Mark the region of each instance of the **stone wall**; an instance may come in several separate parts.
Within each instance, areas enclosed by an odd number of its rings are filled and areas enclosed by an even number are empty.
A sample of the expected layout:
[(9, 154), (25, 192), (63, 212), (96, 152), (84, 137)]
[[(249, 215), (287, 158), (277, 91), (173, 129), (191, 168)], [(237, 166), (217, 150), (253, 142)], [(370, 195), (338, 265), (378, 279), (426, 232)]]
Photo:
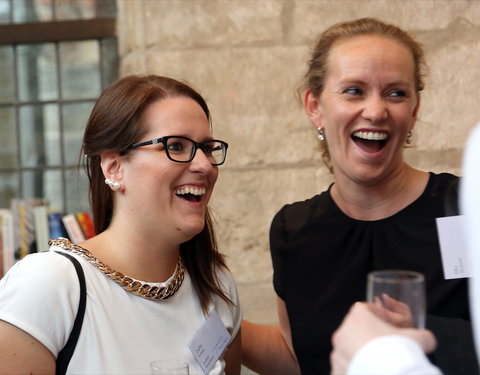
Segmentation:
[(212, 202), (221, 249), (228, 257), (228, 263), (237, 280), (246, 318), (261, 323), (274, 324), (276, 320), (275, 296), (271, 283), (272, 273), (268, 242), (269, 226), (274, 213), (286, 203), (308, 198), (325, 189), (331, 181), (331, 177), (321, 163), (313, 127), (309, 124), (296, 96), (296, 89), (306, 68), (306, 62), (315, 36), (333, 23), (367, 16), (393, 23), (415, 34), (425, 47), (429, 71), (422, 97), (422, 106), (415, 134), (416, 147), (406, 151), (406, 160), (423, 170), (460, 172), (462, 150), (470, 129), (480, 118), (480, 0), (176, 0), (118, 0), (118, 31), (122, 75), (137, 73), (154, 73), (188, 81), (204, 95), (212, 110), (215, 136), (230, 143), (228, 161), (222, 168)]

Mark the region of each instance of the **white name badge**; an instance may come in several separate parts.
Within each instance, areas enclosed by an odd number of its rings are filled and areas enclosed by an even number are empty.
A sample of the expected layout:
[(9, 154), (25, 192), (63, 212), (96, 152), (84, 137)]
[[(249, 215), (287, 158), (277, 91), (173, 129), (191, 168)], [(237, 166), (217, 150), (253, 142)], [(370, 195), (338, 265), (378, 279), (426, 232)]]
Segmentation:
[(453, 216), (438, 218), (436, 220), (442, 258), (442, 261), (445, 279), (451, 279), (471, 277), (473, 276), (466, 243), (464, 231), (465, 224), (464, 223), (465, 218), (462, 214), (461, 215)]
[(212, 311), (208, 318), (201, 326), (188, 344), (188, 346), (196, 360), (205, 374), (208, 374), (214, 366), (216, 362), (224, 352), (230, 341), (230, 335), (215, 310)]

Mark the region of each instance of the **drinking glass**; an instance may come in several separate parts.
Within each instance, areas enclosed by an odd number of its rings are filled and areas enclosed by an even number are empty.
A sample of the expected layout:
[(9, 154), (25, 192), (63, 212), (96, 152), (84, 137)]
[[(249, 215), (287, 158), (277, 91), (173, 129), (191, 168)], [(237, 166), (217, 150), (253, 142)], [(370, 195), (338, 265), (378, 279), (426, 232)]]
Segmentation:
[(424, 276), (420, 273), (412, 271), (400, 270), (381, 270), (368, 273), (367, 286), (367, 301), (385, 309), (390, 322), (396, 325), (403, 326), (411, 326), (422, 329), (425, 328), (426, 302)]
[(188, 363), (177, 360), (155, 360), (149, 364), (151, 372), (151, 374), (160, 375), (189, 375), (189, 367)]

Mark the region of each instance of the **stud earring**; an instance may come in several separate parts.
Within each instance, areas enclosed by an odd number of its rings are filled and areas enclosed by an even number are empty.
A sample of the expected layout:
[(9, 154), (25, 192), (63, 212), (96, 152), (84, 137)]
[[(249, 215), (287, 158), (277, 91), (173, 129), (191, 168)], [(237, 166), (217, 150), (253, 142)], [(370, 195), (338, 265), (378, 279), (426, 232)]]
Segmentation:
[(411, 129), (407, 134), (405, 142), (407, 145), (411, 145), (412, 143), (413, 132)]
[(110, 186), (111, 189), (115, 191), (120, 189), (121, 188), (121, 184), (118, 182), (114, 182), (111, 180), (107, 178), (106, 177), (105, 182), (106, 184)]
[(318, 133), (317, 137), (320, 141), (324, 141), (325, 139), (325, 133), (323, 128), (317, 128)]

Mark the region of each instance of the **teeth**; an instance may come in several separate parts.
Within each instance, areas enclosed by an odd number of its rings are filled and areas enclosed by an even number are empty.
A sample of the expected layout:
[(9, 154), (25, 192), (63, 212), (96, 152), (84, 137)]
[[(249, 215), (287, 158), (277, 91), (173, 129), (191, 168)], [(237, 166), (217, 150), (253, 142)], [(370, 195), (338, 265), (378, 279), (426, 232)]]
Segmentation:
[(360, 131), (353, 133), (354, 136), (362, 139), (369, 140), (377, 140), (375, 141), (383, 140), (387, 138), (387, 134), (386, 134), (382, 132), (371, 132), (363, 131)]
[(174, 190), (176, 191), (173, 192), (178, 195), (183, 195), (190, 194), (198, 196), (204, 195), (206, 193), (206, 189), (202, 187), (203, 188), (188, 187), (185, 187)]

